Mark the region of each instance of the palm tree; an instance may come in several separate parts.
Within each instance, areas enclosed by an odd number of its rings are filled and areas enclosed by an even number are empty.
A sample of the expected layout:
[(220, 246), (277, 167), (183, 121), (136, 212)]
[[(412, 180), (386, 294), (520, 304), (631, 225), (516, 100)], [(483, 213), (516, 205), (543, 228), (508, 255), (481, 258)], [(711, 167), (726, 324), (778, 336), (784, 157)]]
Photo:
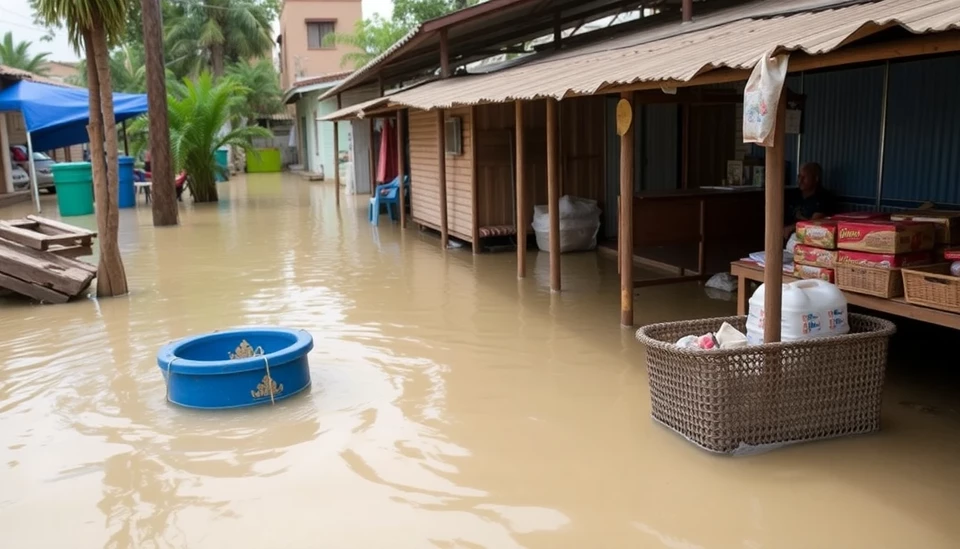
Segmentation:
[(31, 0), (39, 19), (49, 26), (66, 27), (68, 39), (77, 51), (84, 50), (86, 54), (89, 97), (89, 132), (100, 252), (97, 280), (97, 294), (101, 297), (128, 294), (127, 281), (117, 238), (119, 225), (118, 194), (118, 143), (109, 60), (110, 45), (119, 43), (125, 31), (127, 0)]
[(196, 202), (216, 202), (218, 198), (216, 183), (216, 174), (225, 170), (216, 163), (215, 154), (218, 149), (225, 146), (240, 148), (254, 155), (252, 139), (259, 137), (268, 137), (272, 135), (265, 127), (239, 127), (222, 134), (222, 129), (230, 119), (238, 114), (244, 103), (247, 89), (237, 81), (231, 78), (217, 80), (208, 72), (204, 71), (194, 80), (185, 79), (182, 95), (170, 94), (168, 99), (171, 152), (177, 172), (184, 171), (189, 174), (188, 185), (191, 194)]
[(169, 58), (175, 65), (179, 74), (197, 74), (207, 67), (218, 77), (224, 74), (227, 63), (264, 56), (273, 47), (272, 32), (273, 9), (265, 2), (254, 0), (207, 0), (203, 2), (168, 3), (164, 18), (166, 22), (165, 43), (169, 44)]
[(279, 77), (271, 59), (262, 59), (254, 63), (242, 61), (235, 63), (229, 67), (226, 72), (227, 77), (234, 79), (248, 90), (245, 94), (245, 104), (241, 110), (249, 121), (255, 120), (256, 115), (266, 115), (278, 113), (283, 110), (282, 92), (279, 86)]
[(49, 53), (30, 54), (30, 49), (33, 42), (23, 41), (15, 43), (11, 32), (6, 32), (0, 45), (0, 64), (19, 69), (35, 74), (43, 76), (48, 74), (48, 70), (45, 66)]
[[(142, 46), (137, 44), (125, 44), (112, 52), (109, 61), (110, 72), (114, 91), (130, 93), (145, 93), (146, 87), (145, 54)], [(86, 60), (81, 60), (78, 64), (78, 74), (69, 78), (68, 82), (74, 85), (87, 87)]]

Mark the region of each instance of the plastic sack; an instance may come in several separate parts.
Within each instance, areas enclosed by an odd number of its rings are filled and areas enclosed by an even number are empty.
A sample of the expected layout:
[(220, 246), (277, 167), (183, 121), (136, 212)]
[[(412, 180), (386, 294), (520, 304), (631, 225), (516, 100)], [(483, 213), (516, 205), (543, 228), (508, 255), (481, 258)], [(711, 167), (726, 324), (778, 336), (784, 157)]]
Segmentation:
[(730, 293), (737, 290), (738, 282), (737, 278), (728, 273), (717, 273), (710, 278), (705, 284), (705, 287), (717, 289)]
[[(596, 201), (572, 196), (564, 196), (559, 200), (560, 242), (561, 253), (590, 250), (596, 247), (597, 242), (596, 238), (600, 227), (600, 220), (601, 210), (598, 206)], [(536, 235), (538, 246), (542, 251), (549, 251), (549, 218), (548, 207), (544, 205), (537, 205), (534, 209), (534, 215), (531, 225)]]
[(789, 56), (785, 54), (773, 58), (768, 54), (764, 54), (756, 65), (747, 82), (744, 92), (743, 115), (743, 143), (755, 143), (765, 147), (773, 146), (778, 104), (780, 99), (787, 72)]

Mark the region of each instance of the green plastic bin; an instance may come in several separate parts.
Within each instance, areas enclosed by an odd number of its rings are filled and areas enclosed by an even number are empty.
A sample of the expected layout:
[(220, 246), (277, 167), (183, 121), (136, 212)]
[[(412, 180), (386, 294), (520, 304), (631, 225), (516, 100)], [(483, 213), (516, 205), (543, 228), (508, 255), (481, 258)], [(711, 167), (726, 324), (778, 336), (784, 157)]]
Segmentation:
[(94, 198), (91, 163), (87, 162), (55, 163), (52, 168), (60, 216), (65, 217), (89, 215), (94, 213)]
[[(224, 168), (228, 168), (228, 149), (224, 148), (221, 148), (215, 151), (215, 157), (216, 163), (220, 166)], [(226, 175), (222, 175), (218, 172), (215, 177), (217, 182), (223, 181), (229, 178), (229, 171)]]
[(281, 151), (276, 148), (265, 148), (256, 150), (258, 154), (247, 153), (247, 173), (274, 173), (282, 171), (282, 162)]

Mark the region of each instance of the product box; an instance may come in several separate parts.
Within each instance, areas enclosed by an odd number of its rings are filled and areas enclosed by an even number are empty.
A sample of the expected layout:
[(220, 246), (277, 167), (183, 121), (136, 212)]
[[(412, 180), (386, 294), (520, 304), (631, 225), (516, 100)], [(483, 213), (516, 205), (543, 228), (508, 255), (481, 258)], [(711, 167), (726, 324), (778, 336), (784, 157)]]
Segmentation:
[(832, 283), (835, 281), (833, 269), (829, 268), (808, 265), (794, 264), (794, 276), (801, 279), (820, 279)]
[(860, 221), (883, 220), (887, 220), (891, 218), (890, 213), (878, 212), (848, 212), (831, 216), (829, 219), (840, 221), (840, 220), (849, 221)]
[(799, 221), (796, 225), (796, 236), (799, 243), (810, 246), (826, 249), (836, 249), (837, 221), (825, 220), (816, 220), (812, 221)]
[(840, 249), (885, 254), (898, 254), (910, 252), (931, 250), (934, 245), (934, 226), (929, 223), (921, 223), (909, 221), (868, 221), (860, 222), (840, 221), (837, 226), (837, 245)]
[(942, 259), (949, 261), (960, 261), (960, 247), (950, 247), (942, 250)]
[(799, 244), (795, 246), (793, 254), (794, 262), (798, 264), (831, 268), (836, 264), (838, 252), (835, 250), (830, 250)]
[(906, 212), (897, 214), (891, 216), (891, 220), (902, 221), (910, 221), (934, 223), (936, 230), (936, 244), (956, 244), (960, 243), (960, 211), (917, 210), (919, 211)]
[(922, 265), (926, 265), (933, 262), (933, 257), (931, 252), (915, 252), (897, 255), (891, 254), (882, 254), (845, 250), (838, 251), (837, 264), (846, 265), (856, 265), (876, 268), (889, 269)]

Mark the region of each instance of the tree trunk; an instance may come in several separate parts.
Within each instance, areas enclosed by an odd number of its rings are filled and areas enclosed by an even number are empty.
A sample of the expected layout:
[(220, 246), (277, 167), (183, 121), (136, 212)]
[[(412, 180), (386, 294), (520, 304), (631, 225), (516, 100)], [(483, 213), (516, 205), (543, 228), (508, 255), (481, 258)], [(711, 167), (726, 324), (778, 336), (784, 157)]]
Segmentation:
[[(119, 222), (118, 194), (119, 190), (118, 173), (118, 144), (109, 65), (109, 52), (103, 18), (95, 6), (92, 11), (92, 25), (90, 36), (93, 46), (95, 73), (91, 75), (96, 79), (99, 95), (100, 110), (102, 114), (103, 138), (100, 142), (105, 143), (106, 155), (106, 178), (97, 181), (101, 191), (97, 197), (97, 214), (99, 234), (100, 256), (97, 279), (97, 296), (102, 297), (124, 295), (128, 293), (126, 277), (118, 242)], [(90, 96), (93, 103), (94, 90), (91, 84)], [(102, 163), (103, 155), (94, 157)], [(92, 61), (88, 55), (88, 64)], [(91, 119), (94, 111), (91, 107)]]
[(150, 144), (151, 157), (152, 199), (153, 226), (169, 226), (178, 224), (178, 207), (173, 169), (170, 153), (167, 98), (162, 29), (163, 27), (159, 0), (141, 0), (141, 10), (144, 39)]
[(224, 48), (222, 44), (213, 44), (211, 47), (211, 62), (213, 75), (218, 79), (223, 76), (225, 71), (224, 52)]

